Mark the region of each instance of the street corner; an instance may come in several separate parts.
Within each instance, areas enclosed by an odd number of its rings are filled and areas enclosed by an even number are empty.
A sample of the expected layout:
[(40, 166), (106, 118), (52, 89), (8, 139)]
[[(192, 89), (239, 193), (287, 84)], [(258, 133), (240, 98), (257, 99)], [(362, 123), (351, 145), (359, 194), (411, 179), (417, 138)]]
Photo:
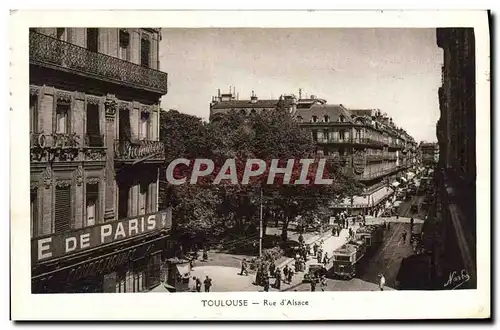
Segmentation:
[(255, 277), (253, 274), (244, 275), (240, 275), (241, 270), (240, 268), (224, 266), (199, 266), (192, 269), (191, 273), (191, 277), (195, 277), (203, 279), (207, 276), (212, 279), (212, 286), (211, 291), (216, 292), (258, 291), (262, 288), (253, 284)]

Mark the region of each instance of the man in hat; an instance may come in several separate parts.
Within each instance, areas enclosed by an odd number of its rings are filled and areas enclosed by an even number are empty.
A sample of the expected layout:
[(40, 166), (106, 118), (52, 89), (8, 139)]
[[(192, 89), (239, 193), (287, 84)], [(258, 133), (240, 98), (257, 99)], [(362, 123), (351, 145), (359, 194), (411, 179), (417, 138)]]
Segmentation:
[(326, 276), (324, 275), (322, 275), (320, 279), (320, 283), (321, 291), (325, 291), (326, 287), (327, 287)]

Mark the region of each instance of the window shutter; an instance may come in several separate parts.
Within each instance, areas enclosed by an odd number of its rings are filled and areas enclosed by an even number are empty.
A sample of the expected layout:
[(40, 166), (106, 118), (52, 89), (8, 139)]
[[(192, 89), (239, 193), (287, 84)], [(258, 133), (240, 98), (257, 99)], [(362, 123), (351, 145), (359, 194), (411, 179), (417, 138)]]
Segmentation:
[(60, 186), (56, 187), (55, 196), (55, 213), (54, 230), (55, 234), (64, 232), (70, 230), (71, 210), (71, 192), (69, 184), (68, 186)]

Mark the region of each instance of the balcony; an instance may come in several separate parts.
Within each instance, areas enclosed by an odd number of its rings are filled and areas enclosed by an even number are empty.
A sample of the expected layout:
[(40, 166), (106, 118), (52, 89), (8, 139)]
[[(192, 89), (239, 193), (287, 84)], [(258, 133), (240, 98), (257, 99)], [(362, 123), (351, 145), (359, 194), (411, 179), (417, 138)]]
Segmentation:
[(106, 151), (104, 144), (104, 139), (103, 135), (88, 135), (90, 134), (78, 135), (75, 133), (43, 133), (45, 132), (36, 133), (30, 132), (30, 162), (46, 162), (57, 161), (61, 162), (72, 161), (101, 161), (105, 159)]
[(315, 141), (319, 144), (359, 144), (363, 145), (372, 146), (383, 147), (384, 143), (371, 138), (346, 138), (332, 137), (328, 138), (322, 137), (324, 138), (319, 138)]
[(34, 64), (78, 74), (84, 76), (107, 81), (118, 84), (162, 94), (166, 94), (168, 90), (167, 82), (168, 74), (157, 70), (142, 66), (107, 55), (90, 51), (85, 48), (42, 34), (36, 32), (30, 31), (29, 46), (29, 56), (30, 64)]
[(123, 140), (115, 140), (114, 148), (115, 156), (115, 161), (135, 164), (143, 161), (154, 162), (162, 162), (165, 157), (165, 148), (163, 142), (159, 141), (141, 140), (137, 141)]

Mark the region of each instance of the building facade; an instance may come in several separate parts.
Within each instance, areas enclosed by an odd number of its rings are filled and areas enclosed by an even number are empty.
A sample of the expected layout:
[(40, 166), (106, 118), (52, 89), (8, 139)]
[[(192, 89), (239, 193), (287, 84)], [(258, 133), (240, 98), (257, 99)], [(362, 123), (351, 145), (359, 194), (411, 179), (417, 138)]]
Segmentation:
[(221, 93), (219, 88), (217, 96), (213, 96), (210, 105), (210, 119), (212, 120), (216, 118), (218, 114), (223, 114), (232, 111), (237, 111), (242, 114), (249, 115), (268, 110), (273, 110), (279, 107), (287, 110), (294, 114), (296, 110), (296, 97), (293, 95), (283, 95), (278, 99), (259, 99), (253, 90), (250, 99), (244, 99), (240, 100), (239, 97), (231, 87), (229, 93)]
[(441, 115), (437, 124), (437, 132), (439, 148), (439, 161), (435, 172), (436, 192), (436, 205), (434, 217), (434, 237), (432, 249), (434, 258), (435, 274), (439, 283), (446, 283), (448, 276), (454, 271), (459, 271), (463, 269), (469, 274), (470, 280), (459, 288), (475, 288), (477, 284), (476, 279), (476, 129), (475, 62), (475, 43), (474, 28), (437, 28), (437, 44), (443, 51), (442, 84), (438, 92)]
[(402, 129), (397, 127), (387, 115), (382, 114), (380, 110), (368, 109), (347, 109), (342, 104), (334, 105), (327, 104), (325, 100), (313, 98), (305, 100), (298, 100), (296, 118), (301, 126), (310, 130), (313, 139), (317, 144), (319, 154), (339, 161), (343, 166), (344, 170), (354, 175), (365, 187), (361, 196), (355, 196), (335, 204), (334, 207), (338, 209), (347, 209), (352, 214), (368, 213), (376, 215), (381, 209), (382, 204), (400, 183), (396, 181), (399, 174), (416, 164), (416, 144), (413, 138)]
[(241, 100), (232, 92), (220, 95), (220, 89), (218, 95), (212, 98), (210, 106), (210, 114), (213, 119), (217, 114), (232, 111), (238, 111), (243, 114), (250, 114), (278, 108), (284, 108), (292, 114), (303, 128), (311, 131), (311, 138), (317, 143), (317, 153), (322, 156), (331, 158), (339, 161), (345, 171), (351, 173), (365, 185), (364, 194), (334, 204), (332, 208), (348, 210), (351, 214), (370, 213), (376, 213), (380, 211), (380, 206), (393, 191), (397, 176), (402, 172), (416, 165), (417, 145), (414, 139), (404, 130), (396, 126), (388, 116), (382, 114), (380, 110), (364, 109), (348, 109), (341, 105), (329, 105), (326, 100), (312, 95), (307, 98), (302, 98), (299, 90), (299, 99), (292, 95), (284, 95), (276, 100), (259, 100), (253, 91), (251, 98), (246, 100)]
[(158, 210), (158, 172), (164, 158), (164, 145), (159, 141), (159, 98), (167, 92), (167, 74), (159, 71), (158, 44), (161, 37), (159, 29), (134, 28), (130, 29), (104, 28), (35, 28), (29, 31), (30, 89), (30, 143), (32, 270), (32, 289), (33, 293), (56, 292), (127, 292), (146, 291), (158, 283), (172, 221), (170, 210)]
[(438, 143), (421, 142), (419, 146), (421, 159), (421, 163), (424, 165), (435, 165), (439, 160), (439, 147)]

